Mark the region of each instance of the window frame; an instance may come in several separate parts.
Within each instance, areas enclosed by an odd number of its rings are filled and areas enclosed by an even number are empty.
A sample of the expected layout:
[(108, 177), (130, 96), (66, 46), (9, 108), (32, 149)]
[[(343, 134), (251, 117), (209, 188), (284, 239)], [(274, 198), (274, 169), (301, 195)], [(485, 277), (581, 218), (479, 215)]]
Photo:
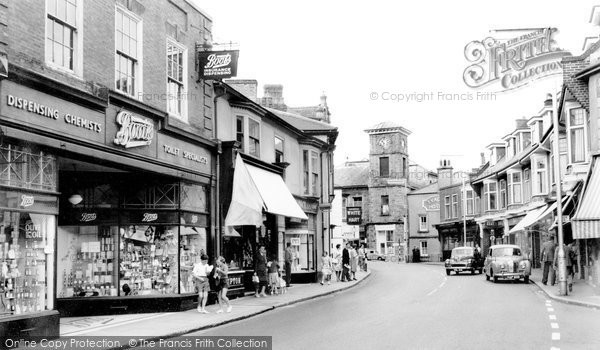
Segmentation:
[(499, 181), (499, 209), (506, 209), (507, 207), (507, 184), (506, 180), (503, 179)]
[[(258, 158), (260, 158), (261, 151), (262, 125), (262, 121), (259, 119), (248, 115), (244, 113), (237, 112), (235, 113), (236, 117), (233, 121), (233, 130), (235, 130), (236, 140), (237, 142), (240, 135), (242, 136), (243, 140), (241, 147), (241, 151), (245, 154)], [(257, 129), (259, 134), (258, 137), (258, 146), (256, 149), (258, 150), (258, 154), (250, 153), (250, 121), (257, 123), (258, 127)], [(243, 136), (238, 130), (238, 126), (237, 124), (240, 119), (243, 120)]]
[[(389, 196), (390, 195), (381, 195), (380, 198), (380, 204), (381, 202), (380, 211), (381, 215), (379, 216), (388, 216), (390, 215)], [(384, 204), (384, 199), (386, 199), (387, 204)]]
[[(382, 177), (390, 177), (390, 157), (388, 156), (382, 156), (380, 157), (379, 158), (379, 176)], [(383, 174), (382, 169), (382, 160), (384, 160), (384, 158), (387, 162), (387, 170), (385, 174)]]
[(420, 253), (420, 256), (428, 256), (428, 246), (427, 241), (420, 241), (419, 249)]
[(445, 196), (444, 199), (444, 210), (446, 220), (451, 218), (451, 209), (450, 196)]
[[(48, 5), (48, 0), (44, 0), (45, 17), (44, 18), (44, 62), (47, 67), (66, 73), (82, 80), (83, 70), (83, 36), (84, 32), (83, 19), (83, 0), (74, 0), (76, 8), (75, 13), (75, 23), (74, 25), (54, 15), (50, 14)], [(49, 52), (54, 48), (49, 46), (48, 40), (49, 42), (48, 22), (49, 20), (70, 28), (73, 37), (72, 40), (73, 45), (71, 58), (73, 67), (70, 69), (56, 63), (49, 57)]]
[[(567, 110), (567, 114), (566, 118), (567, 124), (567, 132), (568, 158), (569, 164), (579, 164), (587, 162), (589, 152), (588, 147), (588, 135), (587, 124), (588, 114), (583, 107), (572, 107)], [(573, 139), (572, 132), (576, 130), (582, 130), (583, 140), (581, 140), (583, 147), (583, 152), (581, 160), (574, 160), (574, 154)], [(583, 118), (582, 123), (575, 126), (571, 125), (571, 118), (574, 111), (581, 111), (583, 114)]]
[(419, 214), (419, 232), (427, 232), (429, 231), (428, 226), (428, 219), (426, 214)]
[[(114, 45), (114, 52), (115, 63), (113, 66), (114, 70), (113, 85), (113, 90), (124, 95), (137, 100), (143, 100), (143, 30), (143, 19), (123, 6), (118, 3), (115, 6), (115, 16), (113, 28), (113, 34), (115, 38)], [(117, 34), (117, 12), (122, 12), (124, 16), (128, 16), (129, 20), (133, 20), (137, 23), (136, 44), (136, 57), (132, 71), (134, 79), (133, 90), (132, 94), (117, 88), (117, 58), (121, 56), (126, 56), (124, 53), (120, 54), (117, 48), (117, 42), (116, 38)]]
[[(507, 205), (519, 204), (523, 204), (523, 176), (522, 171), (512, 171), (507, 173)], [(520, 181), (515, 181), (514, 178), (515, 175), (518, 175)], [(518, 194), (519, 200), (516, 200), (516, 194)], [(518, 192), (517, 193), (516, 188), (519, 188)]]
[(532, 191), (531, 183), (532, 185), (531, 176), (531, 169), (528, 168), (523, 170), (522, 181), (523, 179), (523, 188), (522, 186), (523, 193), (522, 195), (523, 203), (527, 203), (531, 201)]
[[(168, 114), (178, 119), (187, 123), (188, 121), (188, 101), (187, 97), (188, 89), (188, 83), (187, 79), (188, 73), (188, 59), (187, 61), (188, 49), (184, 44), (180, 43), (171, 37), (167, 36), (166, 43), (166, 80), (167, 102), (167, 110)], [(180, 82), (174, 79), (169, 76), (169, 44), (181, 50), (182, 60), (182, 81)], [(170, 101), (171, 95), (169, 89), (169, 84), (171, 80), (181, 84), (181, 95), (182, 97), (180, 101), (181, 107), (181, 113), (179, 114), (170, 110)]]
[[(275, 163), (280, 163), (285, 162), (285, 140), (282, 136), (274, 135), (274, 143), (275, 159)], [(281, 150), (278, 150), (277, 141), (278, 140), (280, 140), (281, 148)]]
[[(484, 190), (485, 200), (486, 206), (485, 211), (494, 211), (498, 210), (498, 185), (497, 181), (491, 181), (489, 182), (485, 182), (484, 185)], [(490, 188), (490, 185), (494, 185), (494, 189), (493, 192)], [(493, 196), (493, 201), (492, 198), (492, 194)], [(492, 205), (493, 203), (493, 207), (492, 209)]]
[(452, 194), (451, 197), (451, 212), (452, 218), (458, 218), (458, 194)]
[[(547, 195), (549, 190), (548, 165), (548, 157), (544, 156), (534, 158), (532, 162), (534, 166), (533, 165), (532, 178), (532, 196), (543, 195)], [(544, 164), (544, 168), (538, 168), (538, 162), (542, 162)], [(540, 179), (542, 180), (540, 183)]]
[(465, 192), (466, 192), (465, 197), (466, 195), (466, 215), (475, 215), (475, 195), (473, 190), (471, 189), (466, 189)]

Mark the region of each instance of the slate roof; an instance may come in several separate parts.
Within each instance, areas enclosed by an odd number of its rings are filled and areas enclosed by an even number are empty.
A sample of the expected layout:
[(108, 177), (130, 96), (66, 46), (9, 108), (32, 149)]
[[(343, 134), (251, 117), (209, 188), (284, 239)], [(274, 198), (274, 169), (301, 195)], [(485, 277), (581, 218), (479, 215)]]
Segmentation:
[(368, 162), (363, 163), (350, 166), (343, 166), (335, 168), (334, 177), (334, 183), (335, 187), (367, 187), (369, 182), (369, 176), (370, 166)]
[(293, 126), (301, 130), (306, 131), (332, 131), (337, 130), (337, 127), (331, 125), (326, 123), (308, 118), (297, 114), (286, 112), (279, 110), (271, 108), (265, 108), (274, 114), (281, 118)]
[(408, 195), (428, 194), (436, 193), (439, 191), (439, 187), (437, 182), (435, 183), (433, 183), (425, 187), (409, 192)]

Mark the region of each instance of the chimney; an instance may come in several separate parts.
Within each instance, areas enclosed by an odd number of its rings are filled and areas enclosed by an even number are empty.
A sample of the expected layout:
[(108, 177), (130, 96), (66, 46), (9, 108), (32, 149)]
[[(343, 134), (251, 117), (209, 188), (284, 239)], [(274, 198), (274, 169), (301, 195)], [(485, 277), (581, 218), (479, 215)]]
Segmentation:
[(320, 97), (320, 106), (325, 107), (327, 106), (327, 95), (326, 97), (325, 92), (323, 92), (323, 93)]
[(254, 102), (258, 101), (257, 100), (257, 80), (227, 79), (223, 81), (229, 85), (237, 91), (241, 93), (248, 98)]
[(522, 129), (526, 129), (530, 128), (527, 125), (527, 120), (524, 116), (523, 118), (519, 119), (516, 120), (516, 128), (517, 130)]
[(437, 170), (438, 174), (438, 187), (441, 188), (449, 186), (453, 184), (453, 169), (451, 165), (450, 160), (446, 159), (442, 159), (441, 161), (440, 159), (440, 166)]
[(260, 104), (264, 106), (284, 111), (287, 111), (287, 107), (284, 102), (283, 93), (283, 85), (279, 84), (264, 84), (264, 90), (263, 97), (261, 100)]

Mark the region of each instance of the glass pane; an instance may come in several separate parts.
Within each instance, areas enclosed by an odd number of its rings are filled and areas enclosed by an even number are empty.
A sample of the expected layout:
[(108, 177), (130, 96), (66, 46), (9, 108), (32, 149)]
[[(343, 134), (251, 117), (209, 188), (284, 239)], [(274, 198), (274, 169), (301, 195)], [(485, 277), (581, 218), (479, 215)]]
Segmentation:
[(68, 47), (70, 48), (74, 47), (72, 45), (72, 32), (70, 28), (66, 26), (63, 26), (63, 45)]
[(54, 42), (53, 49), (53, 62), (58, 65), (62, 66), (63, 64), (63, 50), (62, 52), (63, 47), (62, 45), (56, 42)]
[(54, 29), (53, 40), (59, 43), (63, 43), (63, 26), (58, 23), (55, 22), (53, 27)]
[(181, 226), (180, 259), (181, 293), (195, 293), (195, 282), (192, 277), (192, 273), (194, 265), (200, 262), (200, 256), (207, 253), (207, 236), (206, 229), (202, 227), (193, 227)]
[(178, 294), (178, 281), (179, 263), (178, 258), (179, 227), (162, 225), (131, 225), (119, 229), (122, 238), (120, 256), (121, 275), (119, 291), (120, 296), (137, 295)]
[(129, 18), (125, 15), (123, 15), (122, 18), (122, 28), (120, 28), (122, 32), (122, 33), (127, 34), (129, 33)]
[(131, 19), (129, 21), (129, 36), (134, 39), (137, 39), (137, 22)]
[(72, 53), (71, 49), (63, 47), (63, 64), (65, 68), (72, 69)]
[(48, 14), (49, 14), (56, 17), (56, 11), (55, 13), (56, 7), (56, 0), (48, 0), (46, 1)]
[(119, 56), (120, 60), (120, 69), (121, 73), (126, 74), (127, 72), (127, 59), (123, 56)]
[(130, 39), (129, 43), (130, 55), (131, 57), (136, 58), (137, 58), (137, 41), (133, 39)]
[(71, 26), (76, 26), (76, 6), (72, 4), (68, 3), (70, 4), (67, 4), (67, 19), (66, 21), (67, 23), (73, 25)]
[(114, 226), (61, 226), (59, 230), (57, 256), (65, 257), (57, 260), (57, 297), (61, 298), (74, 297), (117, 296), (118, 292), (117, 288), (118, 270), (117, 256), (118, 238), (118, 228)]
[(53, 37), (53, 23), (54, 21), (48, 18), (46, 20), (46, 37), (52, 39)]
[(121, 90), (120, 78), (120, 74), (118, 70), (115, 70), (115, 87), (117, 90)]
[(123, 36), (122, 47), (122, 52), (127, 55), (130, 55), (130, 45), (129, 47), (130, 42), (127, 36)]
[(259, 123), (251, 119), (249, 119), (249, 135), (252, 137), (258, 138), (259, 136)]
[(123, 16), (121, 12), (117, 10), (116, 15), (116, 20), (115, 25), (117, 36), (117, 37), (119, 36), (118, 33), (122, 30), (123, 20)]
[(66, 20), (66, 7), (65, 0), (56, 0), (56, 10), (55, 17), (56, 17), (64, 21)]

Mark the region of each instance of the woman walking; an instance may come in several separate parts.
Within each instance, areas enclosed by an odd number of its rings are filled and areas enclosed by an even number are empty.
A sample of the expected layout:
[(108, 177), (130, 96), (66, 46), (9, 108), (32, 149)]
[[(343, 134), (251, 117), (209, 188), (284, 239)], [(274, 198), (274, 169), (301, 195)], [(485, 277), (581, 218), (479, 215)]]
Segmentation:
[(216, 271), (218, 278), (218, 282), (216, 283), (217, 297), (220, 308), (216, 313), (223, 313), (224, 309), (225, 304), (227, 307), (226, 311), (229, 313), (233, 309), (227, 296), (227, 293), (229, 288), (228, 271), (228, 267), (223, 256), (219, 256), (216, 263)]
[(331, 260), (327, 252), (324, 252), (322, 258), (322, 278), (320, 284), (323, 285), (326, 281), (329, 286), (330, 283), (332, 271)]
[(351, 274), (352, 280), (356, 281), (356, 273), (358, 269), (358, 254), (356, 249), (356, 245), (352, 245), (350, 251), (350, 258)]
[(342, 268), (342, 252), (341, 245), (337, 244), (335, 249), (333, 253), (333, 265), (335, 272), (336, 276), (336, 280), (339, 281), (341, 280)]
[(266, 297), (265, 291), (267, 284), (267, 265), (266, 250), (264, 246), (261, 246), (255, 260), (255, 275), (258, 277), (259, 283), (256, 289), (255, 297)]

